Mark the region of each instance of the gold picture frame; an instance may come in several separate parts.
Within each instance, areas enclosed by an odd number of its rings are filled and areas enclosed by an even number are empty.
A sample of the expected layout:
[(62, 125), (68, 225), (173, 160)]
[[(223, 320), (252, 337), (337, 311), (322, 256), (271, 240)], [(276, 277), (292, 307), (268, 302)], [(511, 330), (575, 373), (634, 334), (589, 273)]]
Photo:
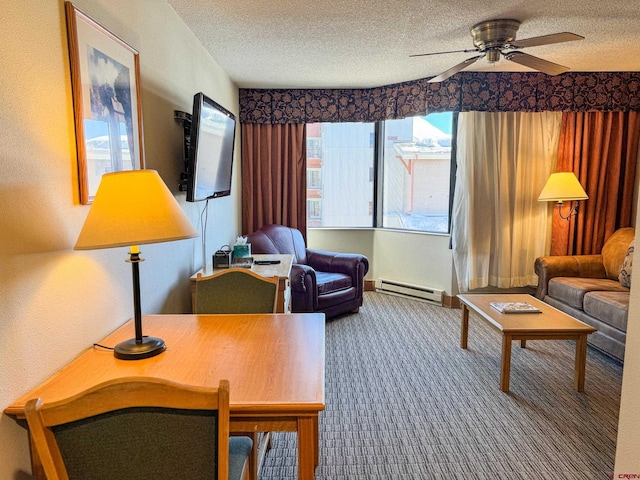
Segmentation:
[(80, 204), (91, 204), (103, 174), (109, 172), (144, 168), (144, 163), (139, 73), (139, 56), (136, 50), (67, 1), (65, 5), (75, 123)]

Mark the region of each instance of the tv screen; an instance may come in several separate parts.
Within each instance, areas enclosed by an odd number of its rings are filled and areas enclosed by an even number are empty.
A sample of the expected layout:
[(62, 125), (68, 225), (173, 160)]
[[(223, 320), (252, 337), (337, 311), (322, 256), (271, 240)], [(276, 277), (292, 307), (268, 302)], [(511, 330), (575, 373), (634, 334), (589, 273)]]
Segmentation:
[(187, 186), (187, 201), (193, 202), (230, 195), (236, 120), (233, 114), (202, 93), (197, 93), (194, 98), (189, 154)]

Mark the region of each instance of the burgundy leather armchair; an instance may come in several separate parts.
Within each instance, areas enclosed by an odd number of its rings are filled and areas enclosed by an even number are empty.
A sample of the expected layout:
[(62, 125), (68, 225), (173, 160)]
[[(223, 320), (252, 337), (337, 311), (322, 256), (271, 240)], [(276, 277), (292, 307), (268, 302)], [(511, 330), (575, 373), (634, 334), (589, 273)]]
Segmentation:
[(251, 252), (255, 254), (293, 254), (294, 258), (291, 273), (291, 292), (292, 312), (322, 312), (329, 318), (348, 312), (357, 312), (363, 301), (363, 280), (369, 268), (369, 263), (366, 256), (359, 254), (338, 253), (307, 249), (300, 230), (280, 225), (264, 225), (257, 231), (247, 235), (247, 242), (251, 244)]

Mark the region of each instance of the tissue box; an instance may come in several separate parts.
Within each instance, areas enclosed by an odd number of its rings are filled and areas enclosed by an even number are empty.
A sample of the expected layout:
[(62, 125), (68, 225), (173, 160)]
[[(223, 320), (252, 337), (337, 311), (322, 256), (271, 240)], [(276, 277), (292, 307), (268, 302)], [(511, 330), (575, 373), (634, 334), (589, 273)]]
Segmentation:
[(245, 244), (243, 245), (234, 245), (233, 248), (233, 255), (235, 258), (239, 258), (250, 257), (251, 255), (251, 244)]

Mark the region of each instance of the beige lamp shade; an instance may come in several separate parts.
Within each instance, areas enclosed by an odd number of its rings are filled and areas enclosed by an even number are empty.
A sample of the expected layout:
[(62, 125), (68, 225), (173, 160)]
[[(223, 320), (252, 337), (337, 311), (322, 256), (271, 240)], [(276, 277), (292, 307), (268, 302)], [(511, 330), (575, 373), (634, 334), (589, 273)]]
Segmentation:
[(97, 192), (75, 246), (75, 250), (97, 249), (174, 241), (198, 236), (197, 232), (184, 212), (157, 172), (153, 170), (133, 170), (111, 173), (103, 175)]
[(559, 172), (551, 174), (538, 198), (538, 201), (554, 201), (558, 202), (578, 200), (587, 200), (588, 196), (573, 172)]

